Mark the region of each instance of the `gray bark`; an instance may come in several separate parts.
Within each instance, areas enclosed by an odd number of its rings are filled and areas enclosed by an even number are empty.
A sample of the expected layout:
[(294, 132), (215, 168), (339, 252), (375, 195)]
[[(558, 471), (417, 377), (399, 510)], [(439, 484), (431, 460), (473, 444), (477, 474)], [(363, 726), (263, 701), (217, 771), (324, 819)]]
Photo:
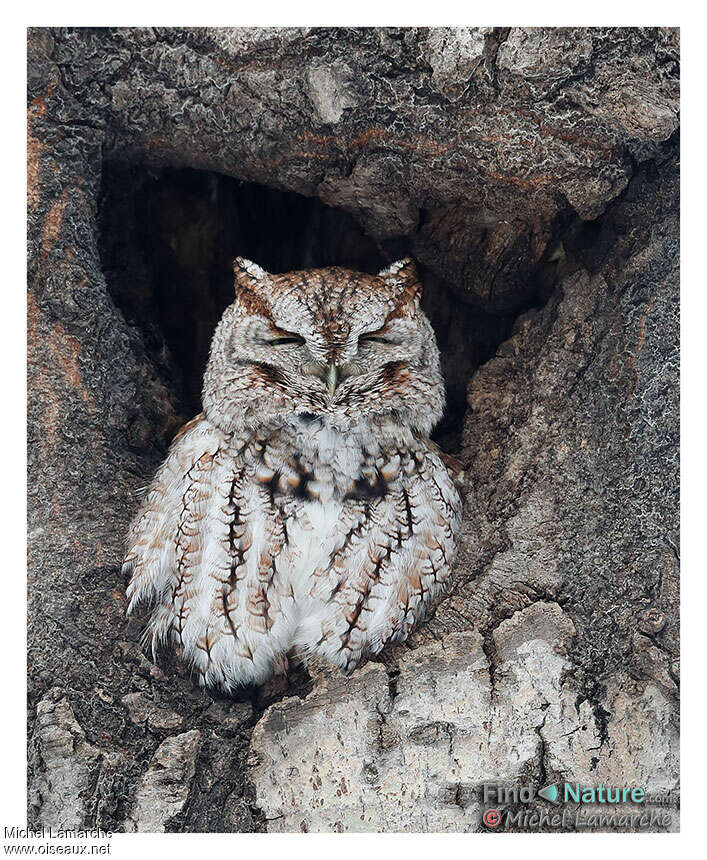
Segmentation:
[[(28, 38), (29, 610), (30, 821), (34, 824), (126, 830), (475, 830), (481, 828), (478, 786), (483, 780), (638, 784), (650, 791), (677, 790), (678, 775), (678, 33), (669, 29), (482, 29), (461, 30), (306, 29), (288, 30), (31, 30)], [(109, 218), (98, 219), (115, 170), (195, 168), (317, 199), (349, 214), (370, 247), (385, 260), (408, 250), (419, 260), (446, 362), (447, 385), (460, 393), (463, 428), (447, 444), (465, 465), (468, 483), (461, 548), (451, 592), (432, 620), (407, 643), (344, 679), (321, 666), (230, 699), (199, 690), (177, 665), (154, 666), (140, 650), (138, 627), (127, 625), (120, 565), (126, 527), (139, 502), (134, 491), (149, 480), (187, 409), (175, 386), (177, 363), (123, 311), (119, 288), (107, 282), (103, 257), (122, 254)], [(470, 353), (466, 340), (497, 333), (492, 357)], [(138, 278), (133, 299), (147, 289)]]

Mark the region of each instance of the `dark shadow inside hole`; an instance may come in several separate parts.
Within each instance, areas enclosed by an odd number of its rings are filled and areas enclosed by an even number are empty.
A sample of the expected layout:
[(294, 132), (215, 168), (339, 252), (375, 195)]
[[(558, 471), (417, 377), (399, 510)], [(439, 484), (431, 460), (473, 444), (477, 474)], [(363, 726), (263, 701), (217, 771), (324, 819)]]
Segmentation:
[[(100, 212), (100, 250), (108, 288), (127, 321), (139, 330), (146, 351), (186, 419), (199, 411), (202, 377), (214, 328), (233, 295), (232, 259), (239, 254), (275, 273), (304, 268), (336, 265), (372, 273), (409, 252), (407, 240), (376, 244), (348, 213), (323, 205), (319, 200), (246, 183), (212, 172), (187, 169), (152, 170), (132, 165), (108, 165), (104, 170)], [(424, 308), (434, 328), (442, 356), (448, 403), (446, 414), (433, 436), (447, 451), (456, 451), (466, 410), (466, 388), (470, 376), (510, 332), (515, 314), (490, 314), (470, 307), (438, 278), (421, 268)]]

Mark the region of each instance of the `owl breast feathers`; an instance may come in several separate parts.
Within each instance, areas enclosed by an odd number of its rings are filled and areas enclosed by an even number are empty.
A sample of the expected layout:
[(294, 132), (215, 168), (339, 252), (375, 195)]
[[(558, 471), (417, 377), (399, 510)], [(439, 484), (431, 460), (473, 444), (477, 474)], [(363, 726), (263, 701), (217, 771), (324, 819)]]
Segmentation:
[(447, 466), (427, 436), (444, 409), (444, 391), (434, 333), (419, 304), (420, 289), (412, 260), (398, 262), (375, 277), (337, 268), (271, 275), (240, 257), (235, 263), (236, 295), (216, 329), (204, 378), (203, 411), (177, 435), (131, 527), (125, 568), (129, 575), (129, 612), (144, 604), (152, 610), (146, 632), (154, 650), (171, 644), (194, 669), (201, 683), (229, 690), (241, 684), (260, 683), (287, 665), (288, 657), (303, 660), (316, 653), (347, 672), (388, 643), (402, 640), (429, 613), (444, 592), (455, 551), (455, 534), (461, 521), (461, 501)]

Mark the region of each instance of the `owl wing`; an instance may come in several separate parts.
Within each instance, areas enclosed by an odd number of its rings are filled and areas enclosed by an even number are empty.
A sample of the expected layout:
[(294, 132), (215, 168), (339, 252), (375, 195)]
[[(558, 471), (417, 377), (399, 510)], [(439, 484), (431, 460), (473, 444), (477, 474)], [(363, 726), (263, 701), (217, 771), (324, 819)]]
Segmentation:
[[(180, 552), (178, 525), (184, 513), (188, 493), (195, 474), (208, 470), (219, 447), (220, 440), (214, 428), (200, 414), (181, 429), (173, 441), (167, 456), (148, 489), (143, 504), (131, 524), (127, 539), (128, 547), (123, 564), (123, 574), (130, 577), (127, 593), (130, 613), (140, 604), (152, 604), (160, 602), (166, 591), (172, 572), (178, 569), (177, 557)], [(181, 556), (186, 548), (183, 538), (181, 544)]]
[(318, 606), (298, 635), (314, 644), (313, 650), (346, 671), (352, 671), (365, 655), (378, 653), (386, 643), (405, 640), (411, 629), (425, 618), (444, 593), (455, 551), (454, 535), (461, 523), (461, 501), (449, 471), (431, 445), (412, 452), (398, 452), (378, 469), (378, 494), (372, 498), (351, 498), (345, 506), (342, 533), (326, 567), (319, 572)]
[(283, 515), (275, 503), (271, 486), (261, 473), (262, 466), (257, 439), (237, 444), (199, 415), (177, 437), (149, 489), (143, 505), (131, 527), (124, 569), (131, 577), (128, 587), (129, 613), (145, 603), (152, 610), (145, 635), (151, 641), (154, 655), (160, 645), (174, 645), (196, 672), (200, 682), (230, 689), (240, 684), (265, 680), (288, 648), (293, 622), (287, 608), (289, 598), (277, 567), (287, 534)]

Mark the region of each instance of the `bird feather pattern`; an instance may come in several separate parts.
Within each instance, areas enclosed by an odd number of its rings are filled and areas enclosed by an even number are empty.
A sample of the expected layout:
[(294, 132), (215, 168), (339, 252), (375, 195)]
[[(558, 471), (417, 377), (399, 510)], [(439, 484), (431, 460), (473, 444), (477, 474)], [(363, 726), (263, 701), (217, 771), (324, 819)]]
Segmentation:
[(402, 261), (374, 277), (337, 268), (271, 275), (248, 261), (236, 260), (236, 297), (216, 329), (204, 382), (204, 411), (182, 428), (150, 486), (130, 530), (125, 564), (130, 612), (143, 605), (150, 612), (146, 632), (155, 654), (162, 647), (174, 647), (194, 670), (201, 684), (231, 690), (242, 684), (259, 684), (286, 665), (289, 655), (305, 660), (317, 654), (347, 673), (390, 642), (403, 641), (428, 615), (448, 587), (462, 505), (449, 461), (427, 437), (442, 412), (445, 397), (433, 332), (419, 305), (420, 288), (412, 261)]

